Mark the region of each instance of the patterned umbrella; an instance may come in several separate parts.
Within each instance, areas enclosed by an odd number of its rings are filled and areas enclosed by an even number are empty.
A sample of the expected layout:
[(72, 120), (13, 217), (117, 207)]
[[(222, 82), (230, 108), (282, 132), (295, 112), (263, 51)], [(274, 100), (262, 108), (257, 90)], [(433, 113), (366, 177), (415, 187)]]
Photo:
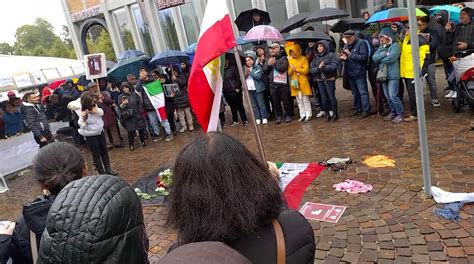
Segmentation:
[(244, 40), (249, 42), (256, 41), (280, 41), (284, 39), (282, 35), (279, 31), (279, 30), (271, 26), (267, 25), (259, 25), (261, 26), (256, 26), (249, 30), (246, 35), (245, 34)]
[(436, 14), (440, 11), (444, 10), (444, 11), (448, 12), (449, 19), (447, 20), (454, 20), (458, 22), (459, 24), (460, 18), (460, 14), (461, 8), (460, 8), (457, 6), (446, 5), (442, 5), (440, 6), (436, 6), (428, 10), (431, 12), (429, 13)]
[[(372, 15), (366, 23), (368, 24), (373, 23), (387, 23), (404, 21), (408, 21), (408, 9), (406, 8), (394, 8), (386, 10), (375, 13), (373, 16)], [(419, 17), (426, 16), (427, 14), (418, 8), (416, 8), (416, 16)]]

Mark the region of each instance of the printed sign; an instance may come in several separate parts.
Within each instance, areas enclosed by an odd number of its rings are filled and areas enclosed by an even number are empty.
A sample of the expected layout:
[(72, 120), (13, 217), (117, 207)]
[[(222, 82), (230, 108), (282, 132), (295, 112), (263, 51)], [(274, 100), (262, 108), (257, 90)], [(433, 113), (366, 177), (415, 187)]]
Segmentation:
[(75, 22), (84, 20), (88, 18), (96, 16), (103, 13), (101, 10), (100, 4), (96, 6), (92, 7), (73, 14), (71, 14), (72, 23), (73, 22)]
[(288, 76), (286, 71), (283, 73), (281, 73), (275, 69), (273, 74), (274, 78), (274, 83), (278, 83), (287, 84), (288, 82)]
[(84, 61), (86, 73), (86, 78), (87, 80), (91, 80), (100, 78), (105, 77), (107, 76), (106, 61), (105, 54), (103, 53), (99, 53), (97, 54), (93, 54), (85, 55), (84, 57)]
[(340, 218), (346, 209), (348, 207), (342, 206), (324, 204), (308, 202), (303, 205), (304, 206), (300, 209), (300, 213), (304, 215), (308, 219), (328, 222), (337, 223)]
[(157, 6), (158, 4), (158, 9), (161, 10), (169, 8), (180, 5), (185, 3), (185, 0), (156, 0)]
[(163, 88), (165, 96), (168, 97), (174, 97), (174, 96), (178, 91), (179, 93), (179, 86), (176, 84), (163, 84)]

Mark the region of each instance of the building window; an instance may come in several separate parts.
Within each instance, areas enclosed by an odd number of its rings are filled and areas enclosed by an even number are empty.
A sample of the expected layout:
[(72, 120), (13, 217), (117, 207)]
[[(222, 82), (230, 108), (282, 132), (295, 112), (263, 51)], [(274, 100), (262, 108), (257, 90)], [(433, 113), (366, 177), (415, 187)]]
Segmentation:
[(165, 41), (168, 50), (169, 49), (176, 50), (180, 50), (180, 46), (178, 38), (175, 24), (173, 19), (172, 12), (170, 8), (162, 10), (158, 10), (157, 6), (156, 8), (161, 28)]
[(253, 9), (251, 0), (233, 0), (233, 2), (235, 13), (235, 17), (237, 18), (241, 12), (248, 10)]
[(357, 1), (351, 1), (351, 9), (352, 17), (355, 17), (360, 18), (362, 13), (367, 11), (368, 13), (368, 6), (367, 1), (359, 0), (355, 0)]
[(152, 41), (149, 27), (148, 22), (145, 22), (142, 13), (138, 4), (135, 4), (131, 6), (132, 13), (135, 21), (145, 50), (144, 51), (147, 55), (151, 56), (154, 55)]
[(114, 18), (117, 25), (120, 36), (120, 39), (123, 45), (124, 49), (135, 49), (135, 46), (128, 17), (126, 10), (123, 8), (113, 11)]
[(179, 6), (180, 11), (183, 22), (188, 43), (189, 44), (196, 43), (197, 41), (198, 36), (199, 32), (199, 21), (195, 11), (195, 7), (193, 3), (189, 0), (188, 0), (186, 4), (182, 5)]
[(319, 1), (309, 0), (298, 0), (298, 7), (299, 13), (309, 12), (313, 12), (320, 9), (320, 5)]
[(266, 11), (270, 14), (271, 22), (272, 20), (271, 25), (277, 28), (279, 28), (285, 23), (288, 18), (286, 8), (285, 0), (266, 0)]

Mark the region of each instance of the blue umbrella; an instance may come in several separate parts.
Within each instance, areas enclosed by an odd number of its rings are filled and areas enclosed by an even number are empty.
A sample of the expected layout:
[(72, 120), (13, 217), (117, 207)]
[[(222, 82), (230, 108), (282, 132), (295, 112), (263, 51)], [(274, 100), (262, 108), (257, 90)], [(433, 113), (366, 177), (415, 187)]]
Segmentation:
[(449, 20), (453, 20), (459, 23), (460, 19), (460, 16), (461, 8), (460, 8), (456, 6), (446, 5), (442, 5), (440, 6), (436, 6), (430, 9), (429, 8), (430, 13), (435, 14), (439, 13), (438, 12), (443, 10), (448, 12), (449, 16)]
[(141, 51), (137, 50), (130, 49), (123, 52), (119, 55), (118, 60), (120, 60), (130, 58), (145, 56), (145, 53)]
[(141, 68), (146, 68), (150, 69), (152, 68), (149, 62), (149, 57), (133, 57), (131, 58), (126, 58), (121, 60), (108, 71), (107, 76), (108, 80), (112, 82), (121, 82), (127, 80), (126, 76), (131, 73), (137, 75)]
[(186, 54), (190, 55), (195, 53), (196, 51), (197, 43), (193, 43), (189, 45), (184, 51)]
[(189, 55), (181, 51), (173, 50), (169, 50), (156, 54), (149, 62), (155, 65), (174, 65), (179, 64), (183, 62), (188, 62), (189, 60)]
[(236, 40), (236, 44), (239, 45), (244, 45), (250, 43), (252, 43), (247, 41), (243, 38), (246, 36), (239, 36)]

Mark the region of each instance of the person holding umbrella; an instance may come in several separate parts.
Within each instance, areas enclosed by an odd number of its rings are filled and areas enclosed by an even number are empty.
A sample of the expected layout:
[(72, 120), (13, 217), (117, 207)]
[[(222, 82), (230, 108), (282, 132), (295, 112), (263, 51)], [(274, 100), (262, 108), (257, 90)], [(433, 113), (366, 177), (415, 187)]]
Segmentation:
[(290, 56), (288, 60), (289, 62), (288, 74), (290, 77), (290, 83), (291, 95), (296, 97), (300, 113), (300, 117), (299, 121), (307, 122), (312, 118), (312, 113), (311, 104), (309, 98), (312, 94), (311, 87), (310, 87), (308, 78), (309, 72), (309, 63), (305, 56), (301, 55), (301, 47), (297, 44), (293, 44), (289, 49), (289, 54)]
[(235, 21), (235, 23), (240, 31), (244, 31), (247, 32), (252, 28), (259, 25), (269, 25), (271, 21), (269, 14), (270, 13), (257, 9), (250, 9), (252, 10), (247, 10), (243, 12), (241, 12)]
[(400, 62), (399, 62), (401, 51), (400, 44), (396, 41), (396, 37), (390, 27), (386, 27), (381, 30), (379, 37), (381, 44), (374, 54), (372, 59), (375, 64), (379, 64), (379, 69), (386, 69), (386, 74), (385, 78), (376, 77), (380, 81), (381, 81), (385, 97), (386, 97), (389, 103), (390, 110), (390, 114), (383, 119), (398, 124), (403, 122), (404, 111), (402, 102), (398, 96), (399, 91), (400, 71)]
[(337, 71), (340, 62), (335, 54), (331, 53), (329, 43), (323, 40), (316, 43), (316, 55), (311, 63), (310, 70), (311, 74), (316, 80), (322, 99), (322, 109), (326, 114), (328, 121), (335, 121), (338, 119), (337, 102), (335, 95)]

